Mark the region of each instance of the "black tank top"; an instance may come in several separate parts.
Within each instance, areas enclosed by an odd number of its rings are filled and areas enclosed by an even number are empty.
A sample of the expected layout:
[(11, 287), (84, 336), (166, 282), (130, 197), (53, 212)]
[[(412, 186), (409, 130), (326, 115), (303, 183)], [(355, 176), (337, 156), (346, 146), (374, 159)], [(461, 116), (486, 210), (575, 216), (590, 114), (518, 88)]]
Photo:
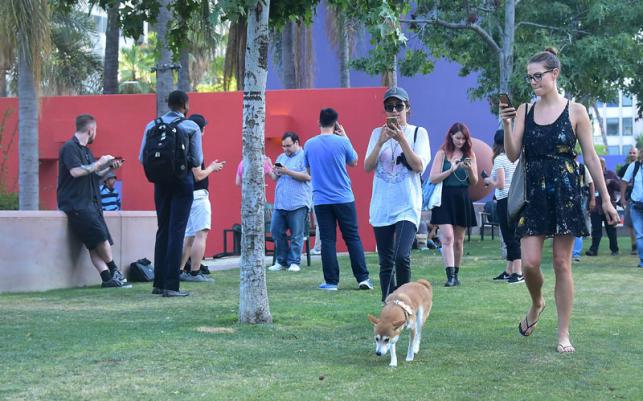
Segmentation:
[[(208, 176), (203, 179), (204, 180), (198, 181), (195, 180), (194, 190), (198, 190), (203, 189), (208, 190), (209, 182)], [(205, 165), (203, 162), (200, 169), (205, 170)]]

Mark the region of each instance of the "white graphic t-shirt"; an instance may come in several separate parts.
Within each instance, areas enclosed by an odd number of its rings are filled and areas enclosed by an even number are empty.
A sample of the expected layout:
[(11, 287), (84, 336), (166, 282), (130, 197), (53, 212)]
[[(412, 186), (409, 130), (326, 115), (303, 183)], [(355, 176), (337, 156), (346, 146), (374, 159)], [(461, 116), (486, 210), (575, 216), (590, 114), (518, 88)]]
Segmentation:
[[(412, 222), (418, 227), (420, 219), (422, 200), (421, 175), (408, 169), (405, 165), (399, 162), (402, 150), (398, 142), (390, 138), (381, 148), (374, 173), (369, 222), (374, 227), (388, 226), (404, 220)], [(431, 157), (428, 133), (424, 128), (418, 127), (417, 136), (414, 142), (415, 125), (406, 125), (403, 129), (405, 138), (413, 150), (421, 159), (423, 172), (429, 164)], [(374, 128), (371, 135), (366, 154), (367, 159), (374, 148), (380, 135), (382, 127)]]

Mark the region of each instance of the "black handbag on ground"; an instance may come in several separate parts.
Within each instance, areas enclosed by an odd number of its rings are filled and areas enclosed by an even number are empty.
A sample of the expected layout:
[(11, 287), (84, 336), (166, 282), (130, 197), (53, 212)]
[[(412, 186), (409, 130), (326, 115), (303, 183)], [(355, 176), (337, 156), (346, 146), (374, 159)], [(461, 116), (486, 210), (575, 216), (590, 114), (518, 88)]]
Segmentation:
[(150, 282), (154, 280), (154, 267), (151, 262), (146, 258), (144, 258), (130, 264), (128, 275), (128, 281), (133, 282)]

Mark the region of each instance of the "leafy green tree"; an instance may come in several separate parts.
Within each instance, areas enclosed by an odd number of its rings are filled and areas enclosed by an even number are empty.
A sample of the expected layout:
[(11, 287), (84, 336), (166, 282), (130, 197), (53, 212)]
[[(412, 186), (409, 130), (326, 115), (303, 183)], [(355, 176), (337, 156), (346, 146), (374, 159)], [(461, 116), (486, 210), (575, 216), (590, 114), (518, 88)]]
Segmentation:
[(41, 64), (43, 51), (48, 49), (50, 18), (49, 4), (47, 0), (2, 0), (0, 4), (0, 34), (2, 46), (14, 47), (17, 51), (19, 112), (18, 110), (19, 131), (19, 210), (39, 210), (39, 179), (38, 134), (38, 101), (37, 88), (40, 76)]

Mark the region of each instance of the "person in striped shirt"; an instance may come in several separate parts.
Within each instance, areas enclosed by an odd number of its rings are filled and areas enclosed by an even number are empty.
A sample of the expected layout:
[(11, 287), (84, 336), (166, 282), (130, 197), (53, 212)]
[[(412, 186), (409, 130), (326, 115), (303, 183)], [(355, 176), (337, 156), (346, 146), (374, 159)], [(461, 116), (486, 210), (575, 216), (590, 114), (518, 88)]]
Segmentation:
[(121, 210), (121, 195), (115, 185), (116, 185), (117, 177), (113, 172), (109, 172), (106, 176), (103, 183), (100, 188), (101, 203), (103, 211), (114, 211)]
[(490, 184), (495, 187), (495, 191), (494, 195), (497, 201), (497, 210), (498, 218), (503, 240), (507, 249), (507, 253), (506, 257), (507, 263), (506, 269), (493, 280), (505, 280), (511, 284), (524, 282), (522, 271), (521, 252), (519, 239), (515, 235), (515, 223), (508, 220), (508, 196), (511, 183), (518, 161), (512, 162), (507, 157), (504, 147), (504, 130), (498, 129), (494, 135), (493, 158), (493, 165), (491, 176), (484, 179), (485, 184)]

